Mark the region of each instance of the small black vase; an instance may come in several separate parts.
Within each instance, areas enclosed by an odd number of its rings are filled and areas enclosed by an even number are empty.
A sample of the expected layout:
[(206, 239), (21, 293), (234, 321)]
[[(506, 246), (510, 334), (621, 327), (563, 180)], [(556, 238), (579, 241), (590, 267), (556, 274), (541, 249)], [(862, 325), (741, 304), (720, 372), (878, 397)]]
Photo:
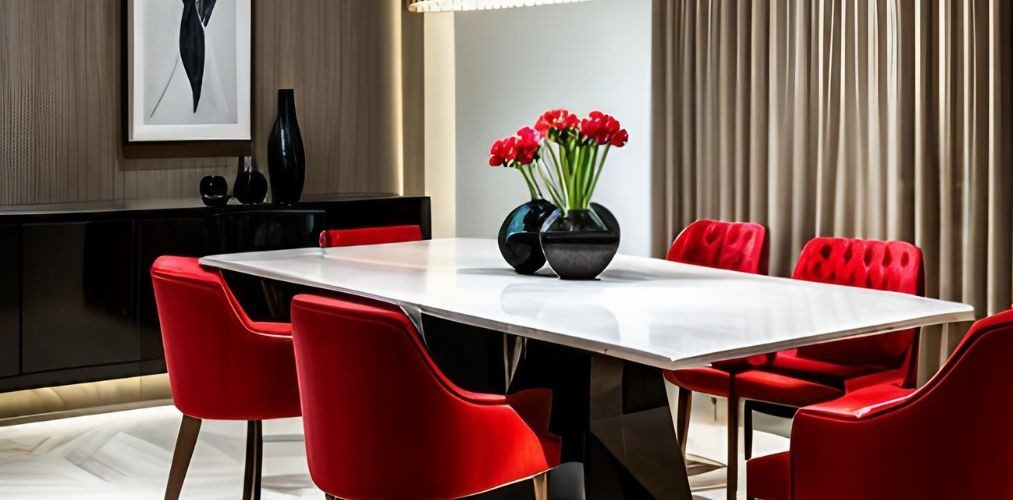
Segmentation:
[(258, 171), (255, 161), (252, 157), (239, 157), (237, 176), (233, 186), (233, 195), (241, 204), (258, 204), (263, 202), (266, 197), (268, 189), (268, 184), (266, 179), (263, 174)]
[(498, 244), (502, 255), (509, 265), (519, 274), (534, 274), (545, 264), (546, 260), (541, 248), (539, 237), (539, 232), (546, 219), (552, 214), (556, 207), (552, 203), (542, 199), (536, 199), (523, 204), (511, 211), (501, 226), (498, 235)]
[(228, 191), (228, 184), (225, 178), (220, 176), (206, 176), (200, 180), (199, 188), (202, 200), (205, 205), (213, 207), (221, 207), (226, 206), (230, 198)]
[(540, 242), (548, 264), (561, 279), (576, 280), (589, 280), (597, 278), (609, 265), (617, 252), (620, 240), (618, 232), (611, 230), (594, 210), (589, 209), (568, 211), (564, 214), (558, 209), (545, 221), (540, 234)]
[(297, 203), (301, 197), (305, 176), (305, 158), (303, 144), (296, 114), (294, 95), (294, 89), (280, 89), (278, 93), (278, 115), (268, 142), (268, 168), (272, 192), (273, 203), (288, 205)]

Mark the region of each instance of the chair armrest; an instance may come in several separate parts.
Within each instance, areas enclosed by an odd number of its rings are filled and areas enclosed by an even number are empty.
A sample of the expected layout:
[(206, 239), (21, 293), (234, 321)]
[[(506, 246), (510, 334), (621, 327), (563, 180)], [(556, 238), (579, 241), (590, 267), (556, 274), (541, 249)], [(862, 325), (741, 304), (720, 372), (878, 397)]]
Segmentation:
[(508, 405), (508, 401), (506, 397), (502, 395), (492, 394), (478, 393), (466, 390), (454, 385), (450, 387), (453, 393), (460, 398), (470, 403), (481, 405)]
[(835, 418), (842, 420), (862, 420), (885, 412), (904, 403), (916, 390), (889, 384), (880, 384), (851, 392), (840, 398), (827, 402), (804, 407), (799, 413)]
[(290, 323), (262, 322), (255, 322), (251, 321), (247, 326), (255, 333), (259, 334), (291, 337), (292, 333), (292, 328)]

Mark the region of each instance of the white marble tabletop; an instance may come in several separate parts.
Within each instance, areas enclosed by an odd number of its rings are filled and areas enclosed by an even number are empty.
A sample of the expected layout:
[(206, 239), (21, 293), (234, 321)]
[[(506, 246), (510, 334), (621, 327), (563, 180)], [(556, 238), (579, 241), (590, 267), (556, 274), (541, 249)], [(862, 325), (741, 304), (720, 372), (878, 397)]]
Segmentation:
[(500, 257), (495, 239), (444, 239), (431, 241), (325, 249), (314, 248), (211, 256), (201, 259), (201, 264), (280, 281), (384, 300), (417, 311), (468, 324), (587, 350), (666, 369), (697, 366), (720, 360), (780, 350), (820, 342), (922, 326), (974, 320), (972, 306), (902, 294), (725, 271), (641, 257), (619, 255), (597, 281), (561, 281), (545, 269), (540, 277), (515, 274)]

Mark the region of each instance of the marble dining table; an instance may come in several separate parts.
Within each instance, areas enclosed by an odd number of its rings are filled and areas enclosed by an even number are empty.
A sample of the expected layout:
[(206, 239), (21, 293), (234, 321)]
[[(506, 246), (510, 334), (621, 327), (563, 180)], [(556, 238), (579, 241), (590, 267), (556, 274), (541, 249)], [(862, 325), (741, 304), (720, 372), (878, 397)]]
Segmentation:
[[(941, 325), (974, 320), (974, 309), (969, 305), (904, 294), (714, 269), (643, 257), (619, 255), (596, 281), (567, 281), (556, 278), (547, 267), (534, 276), (515, 274), (501, 258), (495, 239), (454, 238), (404, 243), (321, 249), (311, 248), (208, 256), (201, 259), (202, 265), (312, 289), (354, 295), (396, 304), (404, 310), (426, 336), (421, 318), (428, 315), (525, 339), (531, 339), (664, 370), (700, 366), (719, 361), (831, 341), (932, 325)], [(669, 469), (670, 477), (645, 488), (655, 496), (690, 498), (687, 480)], [(675, 439), (670, 429), (665, 439)], [(681, 457), (671, 457), (682, 467)]]

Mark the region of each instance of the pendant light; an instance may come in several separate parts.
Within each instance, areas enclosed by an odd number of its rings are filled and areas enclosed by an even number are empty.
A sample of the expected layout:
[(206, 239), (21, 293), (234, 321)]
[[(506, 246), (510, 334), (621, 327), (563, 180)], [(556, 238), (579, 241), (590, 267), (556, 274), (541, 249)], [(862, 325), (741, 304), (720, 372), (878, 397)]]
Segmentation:
[(409, 11), (419, 13), (465, 11), (499, 9), (516, 7), (548, 5), (579, 2), (588, 0), (407, 0)]

